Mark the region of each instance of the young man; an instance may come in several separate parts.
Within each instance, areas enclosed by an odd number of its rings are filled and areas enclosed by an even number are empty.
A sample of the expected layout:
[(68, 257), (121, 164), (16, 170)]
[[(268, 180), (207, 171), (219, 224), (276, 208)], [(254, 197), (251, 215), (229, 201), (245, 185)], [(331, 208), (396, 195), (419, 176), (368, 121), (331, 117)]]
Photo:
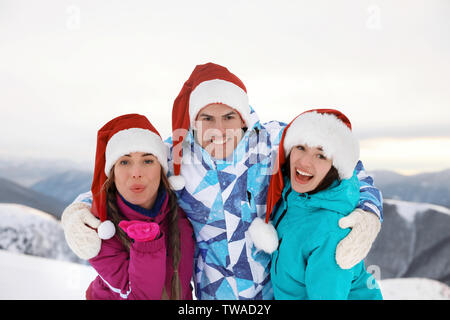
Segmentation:
[[(212, 63), (196, 66), (190, 77), (184, 84), (174, 103), (172, 115), (172, 138), (165, 142), (170, 146), (169, 165), (171, 176), (169, 180), (177, 193), (179, 204), (186, 213), (193, 226), (196, 239), (196, 250), (194, 258), (194, 272), (197, 299), (273, 299), (273, 292), (269, 275), (270, 255), (255, 248), (247, 229), (255, 218), (265, 216), (268, 188), (282, 131), (286, 124), (274, 121), (262, 125), (256, 114), (249, 104), (245, 86), (240, 79), (223, 67)], [(353, 228), (352, 233), (339, 244), (336, 254), (338, 264), (344, 268), (350, 268), (366, 256), (379, 230), (382, 216), (382, 201), (380, 192), (372, 185), (372, 179), (365, 175), (363, 165), (359, 162), (356, 168), (361, 185), (359, 209), (339, 222), (342, 228)], [(71, 248), (81, 257), (90, 258), (98, 253), (101, 243), (94, 231), (85, 225), (85, 223), (96, 229), (97, 224), (89, 212), (89, 205), (81, 202), (80, 196), (63, 214), (62, 220), (66, 238)]]

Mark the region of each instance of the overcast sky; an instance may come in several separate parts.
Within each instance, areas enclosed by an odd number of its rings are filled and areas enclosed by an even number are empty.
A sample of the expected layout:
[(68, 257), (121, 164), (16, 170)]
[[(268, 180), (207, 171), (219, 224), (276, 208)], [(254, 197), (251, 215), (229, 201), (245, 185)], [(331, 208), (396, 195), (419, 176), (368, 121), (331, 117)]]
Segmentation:
[(148, 117), (165, 139), (171, 133), (171, 104), (196, 64), (214, 62), (225, 66), (246, 84), (251, 104), (263, 122), (274, 120), (288, 122), (303, 110), (319, 107), (333, 107), (341, 110), (348, 116), (361, 143), (361, 158), (368, 170), (387, 169), (405, 173), (441, 170), (450, 166), (450, 1), (375, 1), (286, 1), (180, 1), (42, 0), (38, 1), (0, 0), (0, 159), (30, 158), (67, 159), (92, 165), (95, 154), (96, 131), (113, 117), (127, 113), (139, 113)]

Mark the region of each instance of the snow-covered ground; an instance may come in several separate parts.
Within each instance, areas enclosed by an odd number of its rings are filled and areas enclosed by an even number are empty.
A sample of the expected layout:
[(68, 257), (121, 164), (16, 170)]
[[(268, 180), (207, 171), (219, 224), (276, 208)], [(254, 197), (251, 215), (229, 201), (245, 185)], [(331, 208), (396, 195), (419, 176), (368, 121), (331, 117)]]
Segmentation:
[[(1, 203), (0, 211), (0, 299), (30, 300), (85, 299), (85, 290), (97, 274), (93, 268), (73, 261), (78, 261), (66, 244), (60, 222), (53, 217), (41, 211), (17, 204), (7, 204)], [(424, 278), (398, 278), (392, 279), (378, 280), (385, 300), (400, 299), (433, 299), (443, 299), (450, 300), (450, 287), (437, 281)], [(426, 210), (431, 205), (425, 204), (414, 204), (392, 200), (388, 200), (391, 204), (401, 205), (401, 215), (409, 221), (413, 221), (417, 212)], [(439, 211), (449, 209), (438, 207)], [(450, 210), (443, 213), (449, 214)]]
[(385, 300), (450, 300), (450, 287), (445, 284), (435, 280), (423, 278), (398, 278), (394, 279), (387, 279), (379, 281), (381, 291)]
[[(56, 300), (60, 299), (79, 300), (85, 299), (85, 291), (89, 284), (96, 276), (95, 270), (91, 267), (74, 263), (26, 255), (0, 250), (0, 300), (10, 299), (19, 300), (25, 299), (36, 300)], [(385, 300), (443, 300), (450, 300), (450, 287), (437, 281), (423, 278), (406, 278), (402, 279), (388, 279), (379, 281), (380, 286)]]
[(85, 299), (85, 291), (90, 283), (96, 276), (97, 274), (92, 267), (70, 262), (51, 259), (27, 255), (0, 250), (0, 299), (29, 300), (54, 300), (63, 299), (74, 300)]
[(11, 203), (0, 203), (0, 248), (8, 251), (27, 254), (42, 257), (72, 262), (82, 262), (79, 258), (75, 256), (68, 246), (59, 220), (47, 213), (27, 206)]

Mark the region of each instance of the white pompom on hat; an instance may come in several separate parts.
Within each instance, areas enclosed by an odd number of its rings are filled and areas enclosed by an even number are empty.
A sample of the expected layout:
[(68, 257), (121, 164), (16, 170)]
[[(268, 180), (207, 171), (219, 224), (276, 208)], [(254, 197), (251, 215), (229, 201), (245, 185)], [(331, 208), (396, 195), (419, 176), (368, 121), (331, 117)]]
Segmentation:
[(168, 180), (170, 184), (172, 189), (176, 191), (182, 190), (185, 186), (185, 181), (183, 176), (179, 175), (173, 175), (168, 178)]
[(115, 234), (116, 230), (114, 225), (111, 220), (106, 220), (102, 222), (101, 222), (97, 229), (97, 232), (100, 239), (102, 239), (106, 240), (112, 238)]
[(276, 250), (278, 246), (278, 236), (277, 232), (275, 228), (271, 222), (265, 222), (264, 219), (257, 217), (252, 222), (248, 229), (250, 237), (254, 243), (255, 247), (266, 252), (266, 253), (270, 254)]

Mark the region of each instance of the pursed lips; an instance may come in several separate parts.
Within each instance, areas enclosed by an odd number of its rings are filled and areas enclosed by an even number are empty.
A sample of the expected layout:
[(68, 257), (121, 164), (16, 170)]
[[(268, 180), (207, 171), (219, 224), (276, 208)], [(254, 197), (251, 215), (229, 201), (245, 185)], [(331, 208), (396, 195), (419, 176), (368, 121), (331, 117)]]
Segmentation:
[(135, 193), (140, 193), (145, 189), (145, 185), (139, 184), (135, 184), (130, 187), (130, 190)]

